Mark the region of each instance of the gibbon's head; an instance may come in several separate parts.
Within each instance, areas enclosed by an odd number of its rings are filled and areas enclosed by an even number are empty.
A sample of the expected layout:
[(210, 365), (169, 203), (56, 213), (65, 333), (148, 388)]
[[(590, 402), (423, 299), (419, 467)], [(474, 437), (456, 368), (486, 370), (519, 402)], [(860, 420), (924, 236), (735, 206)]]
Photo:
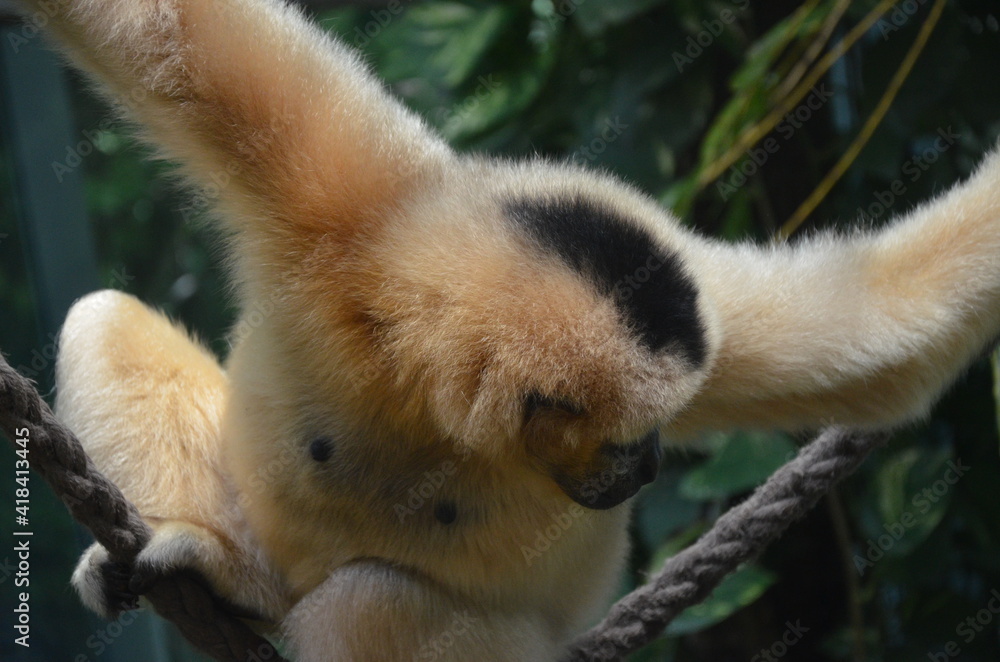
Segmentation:
[[(548, 476), (571, 498), (586, 507), (603, 509), (619, 504), (657, 476), (660, 454), (657, 426), (681, 409), (699, 386), (713, 352), (710, 313), (683, 261), (680, 237), (671, 237), (667, 215), (617, 182), (565, 168), (541, 165), (518, 166), (465, 162), (465, 181), (446, 186), (451, 194), (436, 197), (429, 208), (420, 209), (402, 225), (412, 231), (400, 245), (398, 271), (415, 276), (398, 282), (410, 292), (429, 286), (425, 296), (440, 298), (438, 303), (406, 311), (433, 332), (402, 334), (393, 342), (401, 349), (415, 339), (412, 365), (424, 364), (434, 421), (450, 436), (496, 453), (523, 453), (524, 460)], [(432, 272), (441, 280), (424, 280)]]
[(490, 459), (492, 466), (539, 473), (580, 505), (600, 510), (618, 505), (656, 477), (660, 456), (657, 428), (684, 407), (702, 383), (718, 343), (713, 311), (685, 266), (685, 236), (661, 207), (612, 179), (545, 163), (519, 165), (458, 158), (382, 224), (349, 259), (314, 255), (312, 272), (295, 277), (309, 286), (292, 310), (295, 327), (279, 335), (303, 351), (289, 382), (311, 373), (301, 397), (315, 402), (307, 410), (333, 406), (333, 418), (367, 444), (381, 439), (394, 448), (381, 461), (426, 452), (450, 439), (458, 447)]

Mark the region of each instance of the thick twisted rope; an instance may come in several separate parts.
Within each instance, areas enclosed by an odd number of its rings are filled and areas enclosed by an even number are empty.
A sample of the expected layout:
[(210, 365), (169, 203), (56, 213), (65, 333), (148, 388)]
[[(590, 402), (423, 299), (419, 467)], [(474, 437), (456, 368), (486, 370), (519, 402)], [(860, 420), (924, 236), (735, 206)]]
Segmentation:
[[(28, 430), (30, 467), (48, 482), (76, 520), (89, 529), (96, 540), (106, 548), (112, 560), (130, 567), (138, 554), (150, 540), (152, 531), (117, 487), (98, 471), (75, 436), (59, 422), (30, 381), (11, 368), (0, 354), (0, 428), (12, 442), (19, 437), (18, 430)], [(227, 611), (205, 586), (194, 576), (182, 573), (169, 575), (152, 584), (143, 594), (159, 614), (176, 625), (183, 635), (201, 651), (222, 662), (243, 662), (262, 659), (284, 662), (272, 645)]]
[(603, 621), (575, 641), (561, 662), (591, 662), (619, 660), (647, 644), (686, 608), (704, 600), (726, 576), (740, 565), (756, 557), (794, 522), (802, 517), (837, 482), (852, 473), (871, 451), (885, 443), (886, 437), (881, 434), (865, 434), (830, 428), (801, 450), (797, 457), (776, 472), (745, 501), (719, 518), (713, 527), (694, 544), (668, 560), (661, 571), (648, 582), (616, 603)]

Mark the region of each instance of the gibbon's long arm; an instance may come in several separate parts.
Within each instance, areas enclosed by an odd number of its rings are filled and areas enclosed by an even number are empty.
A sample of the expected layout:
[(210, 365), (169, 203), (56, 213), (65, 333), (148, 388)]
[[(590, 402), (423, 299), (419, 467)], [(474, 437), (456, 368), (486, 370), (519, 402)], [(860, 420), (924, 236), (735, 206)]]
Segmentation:
[(352, 51), (330, 38), (292, 6), (264, 0), (161, 1), (105, 0), (40, 3), (28, 0), (25, 5), (51, 16), (48, 27), (76, 64), (93, 76), (115, 104), (120, 104), (164, 156), (184, 166), (184, 172), (211, 205), (224, 211), (229, 229), (243, 230), (254, 247), (296, 252), (320, 235), (348, 242), (361, 225), (405, 198), (408, 185), (424, 176), (433, 163), (449, 154), (447, 146), (426, 131), (421, 120), (393, 101)]
[(682, 437), (700, 428), (748, 426), (798, 428), (829, 424), (872, 426), (895, 424), (924, 414), (941, 392), (1000, 331), (1000, 151), (994, 151), (969, 179), (877, 232), (820, 236), (799, 245), (765, 248), (702, 242), (694, 248), (692, 269), (705, 294), (715, 302), (722, 327), (722, 341), (715, 368), (690, 406), (670, 427)]

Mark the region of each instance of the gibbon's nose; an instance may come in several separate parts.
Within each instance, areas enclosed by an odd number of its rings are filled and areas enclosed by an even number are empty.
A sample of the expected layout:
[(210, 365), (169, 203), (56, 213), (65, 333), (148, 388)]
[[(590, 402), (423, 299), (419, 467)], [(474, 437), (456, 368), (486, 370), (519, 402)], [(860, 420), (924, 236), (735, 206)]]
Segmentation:
[(565, 493), (576, 502), (589, 509), (604, 510), (618, 505), (636, 494), (642, 486), (653, 481), (657, 476), (662, 455), (658, 431), (654, 429), (639, 440), (627, 445), (607, 443), (601, 448), (586, 477), (581, 481), (560, 481)]

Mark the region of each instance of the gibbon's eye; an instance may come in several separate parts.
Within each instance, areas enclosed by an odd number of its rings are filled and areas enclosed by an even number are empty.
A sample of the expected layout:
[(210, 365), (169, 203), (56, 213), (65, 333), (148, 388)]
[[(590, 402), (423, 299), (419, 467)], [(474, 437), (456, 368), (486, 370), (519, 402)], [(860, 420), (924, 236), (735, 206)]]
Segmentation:
[(318, 462), (323, 462), (327, 461), (332, 453), (334, 445), (332, 438), (324, 435), (313, 440), (309, 446), (309, 451), (312, 458)]
[(580, 405), (572, 401), (565, 398), (551, 397), (543, 395), (533, 390), (526, 395), (524, 406), (524, 419), (526, 423), (529, 420), (541, 409), (548, 409), (576, 416), (582, 416), (585, 412), (584, 408)]

